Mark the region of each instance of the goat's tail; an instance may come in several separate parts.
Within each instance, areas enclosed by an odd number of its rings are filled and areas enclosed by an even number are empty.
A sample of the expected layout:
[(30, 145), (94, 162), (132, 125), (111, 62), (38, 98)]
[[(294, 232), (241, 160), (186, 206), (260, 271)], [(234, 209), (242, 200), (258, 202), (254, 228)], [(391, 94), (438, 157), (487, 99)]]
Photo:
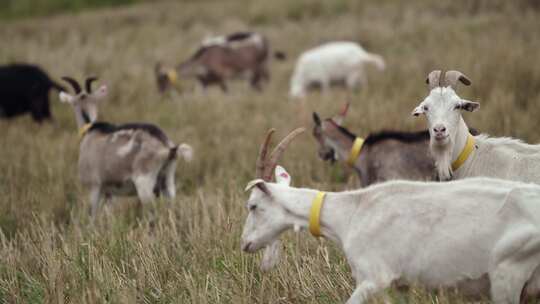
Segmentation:
[(366, 61), (375, 65), (375, 67), (381, 71), (382, 71), (385, 69), (386, 65), (385, 61), (382, 56), (378, 55), (379, 54), (367, 53), (365, 61)]
[(185, 143), (176, 146), (172, 148), (170, 148), (169, 153), (169, 159), (174, 159), (178, 156), (181, 156), (186, 162), (190, 162), (193, 158), (193, 148), (189, 145)]
[(274, 58), (281, 61), (285, 61), (287, 57), (286, 53), (283, 51), (276, 50), (278, 51), (274, 51)]

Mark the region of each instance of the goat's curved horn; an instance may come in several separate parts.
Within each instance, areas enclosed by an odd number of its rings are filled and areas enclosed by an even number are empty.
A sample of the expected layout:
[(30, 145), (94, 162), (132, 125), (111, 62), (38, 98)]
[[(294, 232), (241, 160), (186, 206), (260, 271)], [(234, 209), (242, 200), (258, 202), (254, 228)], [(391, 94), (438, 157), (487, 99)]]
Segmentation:
[(465, 85), (468, 86), (471, 84), (471, 80), (461, 72), (454, 70), (450, 70), (452, 71), (447, 71), (445, 74), (444, 85), (446, 86), (450, 86), (455, 90), (457, 87), (458, 81), (459, 81)]
[(347, 99), (347, 100), (342, 109), (339, 115), (345, 117), (347, 115), (349, 107), (350, 107), (350, 102), (348, 98)]
[(296, 129), (287, 135), (274, 149), (271, 155), (264, 172), (263, 179), (266, 180), (270, 180), (272, 176), (273, 171), (277, 164), (281, 156), (287, 147), (294, 138), (305, 131), (305, 128), (301, 127)]
[(99, 79), (96, 77), (88, 77), (85, 82), (85, 88), (87, 93), (90, 94), (92, 93), (92, 89), (91, 87), (93, 82)]
[(65, 76), (61, 78), (70, 84), (73, 88), (76, 94), (78, 94), (82, 91), (80, 86), (78, 82), (74, 79), (70, 77)]
[(264, 141), (260, 148), (260, 149), (256, 163), (256, 178), (263, 178), (264, 172), (265, 172), (266, 162), (266, 157), (268, 150), (268, 148), (272, 135), (275, 131), (275, 129), (271, 128), (267, 133)]
[(426, 80), (426, 85), (427, 83), (430, 90), (431, 90), (436, 87), (440, 86), (441, 76), (443, 76), (441, 70), (435, 70), (431, 72), (430, 72), (427, 77)]

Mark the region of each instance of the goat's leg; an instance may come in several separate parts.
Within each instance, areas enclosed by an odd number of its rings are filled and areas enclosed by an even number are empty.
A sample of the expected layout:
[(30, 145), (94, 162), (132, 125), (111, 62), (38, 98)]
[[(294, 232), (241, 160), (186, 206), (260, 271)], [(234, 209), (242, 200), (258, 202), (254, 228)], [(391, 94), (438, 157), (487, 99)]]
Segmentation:
[(360, 73), (361, 72), (355, 71), (348, 75), (345, 81), (346, 86), (349, 91), (353, 91), (357, 89), (361, 78)]
[(256, 69), (253, 73), (252, 78), (251, 76), (250, 84), (253, 89), (257, 91), (261, 91), (262, 89), (261, 84), (261, 80), (264, 78), (262, 70)]
[(91, 206), (90, 213), (92, 218), (92, 222), (94, 220), (97, 214), (99, 207), (100, 202), (103, 196), (101, 185), (96, 185), (98, 186), (93, 186), (91, 190), (90, 191), (90, 200)]
[(362, 283), (358, 285), (349, 299), (346, 303), (347, 304), (361, 304), (365, 302), (369, 297), (378, 291), (383, 288), (378, 286), (374, 283), (370, 281), (363, 281)]
[(223, 79), (219, 79), (218, 81), (218, 85), (219, 85), (223, 93), (227, 93), (228, 92), (228, 88), (224, 80)]
[(165, 183), (164, 196), (171, 199), (174, 199), (176, 195), (175, 178), (176, 160), (171, 160), (167, 165), (165, 169), (164, 167), (166, 178)]
[(524, 272), (519, 266), (512, 263), (503, 263), (503, 265), (499, 265), (494, 271), (489, 274), (491, 285), (491, 294), (493, 303), (500, 304), (519, 304), (522, 291), (526, 281), (523, 274)]
[(322, 79), (320, 82), (320, 86), (322, 94), (326, 96), (330, 95), (329, 94), (330, 88), (330, 80), (328, 79)]
[(155, 200), (154, 187), (157, 179), (156, 176), (142, 175), (134, 178), (133, 181), (135, 185), (138, 197), (142, 204), (145, 205), (151, 203)]

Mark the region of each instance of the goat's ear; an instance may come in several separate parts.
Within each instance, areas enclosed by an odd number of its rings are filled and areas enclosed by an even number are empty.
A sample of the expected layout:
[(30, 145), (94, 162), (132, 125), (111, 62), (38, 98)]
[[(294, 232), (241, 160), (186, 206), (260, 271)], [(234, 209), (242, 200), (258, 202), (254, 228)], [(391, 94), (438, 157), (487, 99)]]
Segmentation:
[(106, 85), (102, 85), (95, 91), (91, 94), (97, 99), (102, 99), (108, 95), (108, 90)]
[(74, 96), (71, 95), (65, 92), (61, 91), (59, 94), (59, 98), (61, 102), (68, 103), (73, 103), (74, 99), (75, 99)]
[(462, 99), (459, 104), (459, 108), (466, 111), (473, 112), (479, 109), (480, 107), (480, 103), (466, 100)]
[(319, 116), (316, 112), (313, 112), (313, 119), (316, 125), (319, 126), (321, 125), (321, 120)]
[(289, 186), (290, 186), (291, 181), (291, 177), (289, 173), (282, 167), (278, 165), (275, 169), (275, 174), (276, 182), (279, 184), (283, 184)]
[(255, 187), (256, 187), (264, 193), (269, 196), (271, 195), (270, 192), (266, 186), (265, 181), (261, 179), (256, 179), (249, 182), (245, 189), (246, 192), (249, 191)]
[(421, 104), (415, 108), (411, 114), (411, 115), (416, 116), (414, 117), (421, 115), (419, 114), (424, 114), (423, 105)]

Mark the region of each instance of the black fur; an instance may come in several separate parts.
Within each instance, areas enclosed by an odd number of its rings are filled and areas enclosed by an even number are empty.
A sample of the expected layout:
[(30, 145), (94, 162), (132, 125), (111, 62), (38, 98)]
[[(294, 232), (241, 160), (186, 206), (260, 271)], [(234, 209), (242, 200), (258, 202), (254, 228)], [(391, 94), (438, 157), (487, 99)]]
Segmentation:
[(232, 41), (243, 40), (253, 35), (253, 33), (251, 32), (236, 32), (226, 36), (226, 40), (229, 42)]
[(428, 130), (414, 132), (410, 132), (392, 131), (384, 130), (377, 133), (370, 133), (363, 144), (372, 145), (378, 142), (383, 141), (388, 139), (400, 141), (406, 143), (414, 143), (422, 141), (430, 140), (430, 135)]
[(339, 131), (349, 138), (353, 140), (355, 140), (357, 136), (353, 133), (351, 132), (347, 129), (343, 127), (336, 124), (337, 127)]
[[(372, 145), (382, 141), (390, 139), (392, 140), (396, 140), (407, 143), (412, 143), (431, 139), (430, 138), (430, 135), (428, 130), (413, 132), (408, 132), (394, 131), (384, 130), (377, 133), (372, 133), (368, 135), (364, 142), (364, 145)], [(350, 139), (355, 140), (357, 136), (351, 132), (347, 129), (334, 123), (334, 124), (342, 134), (346, 136)]]
[(9, 118), (30, 112), (34, 120), (40, 122), (46, 119), (51, 119), (49, 100), (49, 90), (53, 88), (59, 91), (65, 91), (65, 88), (51, 80), (47, 74), (38, 66), (25, 64), (10, 64), (12, 65), (0, 66), (0, 117), (5, 117)]
[(87, 111), (82, 110), (82, 116), (85, 123), (87, 124), (91, 122), (91, 120), (89, 116), (86, 112)]
[(88, 131), (89, 132), (96, 131), (101, 133), (108, 134), (124, 130), (142, 130), (146, 132), (160, 141), (167, 146), (169, 140), (163, 131), (156, 126), (151, 124), (143, 123), (131, 123), (119, 125), (115, 125), (105, 122), (94, 122)]

